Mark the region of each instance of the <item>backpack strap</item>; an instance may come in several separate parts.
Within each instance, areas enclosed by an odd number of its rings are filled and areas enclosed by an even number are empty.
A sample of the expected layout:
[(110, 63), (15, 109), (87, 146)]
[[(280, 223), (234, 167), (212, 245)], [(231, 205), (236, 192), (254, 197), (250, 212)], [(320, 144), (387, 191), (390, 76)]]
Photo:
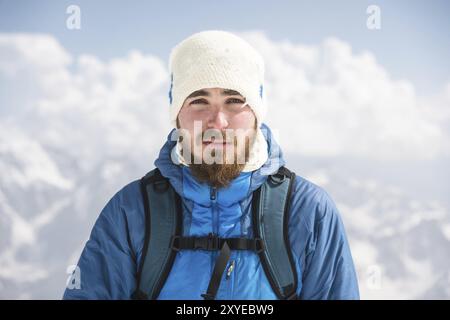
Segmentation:
[(145, 235), (141, 261), (137, 274), (137, 287), (131, 298), (140, 300), (157, 298), (168, 276), (177, 252), (171, 249), (171, 239), (173, 235), (182, 235), (181, 208), (181, 200), (167, 179), (161, 175), (160, 171), (156, 168), (145, 175), (140, 181), (141, 191), (144, 200), (145, 222)]
[(288, 229), (290, 198), (293, 183), (295, 179), (296, 175), (285, 167), (281, 167), (276, 174), (270, 175), (264, 184), (254, 191), (252, 205), (253, 225), (254, 237), (263, 239), (265, 248), (258, 253), (264, 270), (273, 290), (277, 295), (279, 299), (297, 299), (296, 291), (298, 282), (296, 269), (292, 254), (288, 236)]
[(218, 256), (216, 259), (214, 267), (210, 281), (206, 293), (200, 294), (205, 300), (215, 300), (220, 284), (222, 277), (229, 259), (231, 255), (231, 250), (229, 247), (227, 242), (223, 242), (223, 243)]

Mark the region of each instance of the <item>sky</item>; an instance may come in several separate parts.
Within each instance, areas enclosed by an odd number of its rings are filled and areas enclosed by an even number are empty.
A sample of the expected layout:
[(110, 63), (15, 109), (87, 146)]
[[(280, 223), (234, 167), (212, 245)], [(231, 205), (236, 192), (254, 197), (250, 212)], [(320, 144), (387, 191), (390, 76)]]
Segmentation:
[[(431, 1), (342, 1), (288, 1), (240, 1), (232, 0), (225, 3), (220, 1), (135, 1), (131, 2), (98, 0), (94, 1), (1, 1), (0, 2), (0, 30), (8, 32), (40, 32), (52, 34), (73, 54), (92, 53), (104, 59), (125, 55), (132, 47), (147, 53), (153, 53), (167, 62), (170, 50), (175, 44), (192, 33), (207, 29), (225, 29), (230, 31), (247, 30), (263, 31), (275, 41), (285, 40), (312, 45), (331, 35), (350, 43), (356, 52), (368, 50), (374, 53), (380, 63), (390, 70), (392, 78), (412, 80), (419, 94), (427, 95), (436, 93), (449, 79), (450, 61), (450, 47), (446, 30), (450, 30), (449, 3), (443, 0)], [(70, 4), (76, 4), (81, 8), (82, 21), (80, 30), (69, 30), (65, 27), (66, 9)], [(381, 30), (370, 30), (366, 28), (367, 7), (373, 3), (381, 8)]]
[[(324, 188), (336, 202), (344, 220), (357, 270), (362, 299), (450, 298), (450, 257), (445, 254), (450, 246), (450, 90), (448, 1), (316, 1), (312, 2), (294, 1), (170, 1), (4, 1), (0, 2), (0, 298), (61, 298), (69, 266), (75, 264), (99, 212), (110, 198), (124, 185), (148, 172), (170, 130), (168, 106), (169, 73), (167, 63), (171, 48), (192, 33), (209, 29), (232, 31), (246, 40), (261, 53), (266, 63), (267, 122), (284, 154), (289, 169)], [(66, 27), (67, 6), (77, 4), (81, 11), (81, 30), (71, 30)], [(377, 4), (381, 11), (381, 30), (368, 30), (366, 7)]]

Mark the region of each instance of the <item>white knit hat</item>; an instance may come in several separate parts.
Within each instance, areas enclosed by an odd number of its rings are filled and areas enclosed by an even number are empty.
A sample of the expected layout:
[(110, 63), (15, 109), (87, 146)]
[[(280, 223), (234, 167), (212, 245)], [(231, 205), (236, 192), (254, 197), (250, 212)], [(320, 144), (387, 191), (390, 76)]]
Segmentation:
[(218, 88), (229, 89), (237, 91), (244, 97), (256, 116), (258, 129), (261, 124), (266, 113), (264, 85), (264, 62), (262, 56), (244, 40), (232, 33), (216, 30), (197, 32), (181, 42), (172, 49), (169, 60), (169, 68), (171, 79), (169, 95), (170, 107), (170, 118), (172, 125), (176, 128), (176, 120), (186, 98), (194, 91), (207, 88)]

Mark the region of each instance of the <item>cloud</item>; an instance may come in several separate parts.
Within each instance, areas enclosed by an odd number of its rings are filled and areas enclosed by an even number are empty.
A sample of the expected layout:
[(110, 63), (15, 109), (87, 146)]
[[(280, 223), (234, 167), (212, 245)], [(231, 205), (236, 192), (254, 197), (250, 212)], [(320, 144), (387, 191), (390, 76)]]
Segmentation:
[[(272, 41), (260, 32), (249, 32), (241, 34), (265, 56), (269, 111), (267, 121), (278, 135), (284, 151), (311, 156), (360, 156), (375, 159), (389, 160), (410, 157), (414, 159), (427, 159), (449, 154), (450, 82), (439, 96), (428, 99), (418, 97), (411, 83), (405, 80), (393, 80), (370, 52), (353, 53), (349, 44), (335, 38), (328, 38), (319, 45), (294, 44), (288, 41)], [(139, 138), (143, 133), (154, 137), (156, 132), (169, 130), (167, 115), (167, 71), (164, 63), (156, 57), (132, 50), (126, 57), (103, 61), (92, 55), (73, 57), (51, 36), (38, 34), (1, 34), (0, 39), (1, 57), (0, 70), (0, 84), (7, 84), (8, 89), (0, 97), (3, 107), (1, 114), (8, 116), (26, 110), (31, 123), (39, 119), (39, 125), (31, 125), (29, 131), (39, 134), (40, 141), (49, 140), (53, 143), (70, 142), (82, 147), (86, 133), (99, 140), (94, 150), (109, 150), (108, 145), (116, 146), (115, 150), (124, 151), (130, 147), (129, 141), (143, 141)], [(84, 123), (82, 136), (76, 131), (80, 123)]]
[(160, 59), (150, 55), (145, 56), (137, 51), (131, 51), (126, 57), (113, 59), (105, 62), (92, 55), (82, 55), (73, 58), (52, 36), (36, 34), (0, 34), (0, 84), (4, 88), (0, 93), (1, 111), (2, 121), (21, 128), (41, 144), (48, 147), (63, 148), (80, 161), (86, 160), (83, 166), (93, 166), (106, 158), (125, 155), (139, 158), (142, 151), (155, 152), (161, 147), (152, 143), (157, 138), (165, 137), (169, 129), (167, 92), (168, 88), (168, 77), (166, 67)]
[(312, 156), (359, 156), (374, 159), (391, 160), (412, 157), (416, 159), (428, 159), (443, 155), (448, 155), (448, 146), (449, 135), (439, 119), (444, 113), (448, 115), (448, 100), (445, 108), (430, 108), (416, 95), (413, 85), (405, 80), (394, 80), (384, 68), (378, 64), (373, 54), (369, 52), (353, 53), (350, 45), (336, 38), (325, 39), (320, 45), (310, 45), (296, 44), (289, 41), (272, 41), (261, 32), (248, 32), (240, 34), (261, 52), (265, 59), (269, 110), (267, 121), (276, 130), (283, 131), (280, 135), (281, 143), (285, 151)]
[(124, 57), (103, 61), (92, 55), (73, 56), (52, 36), (40, 34), (0, 34), (0, 177), (0, 287), (12, 297), (19, 297), (24, 290), (33, 296), (48, 297), (56, 298), (55, 292), (61, 290), (64, 282), (57, 284), (57, 279), (65, 276), (66, 264), (76, 246), (80, 246), (89, 234), (93, 222), (107, 199), (128, 180), (152, 168), (152, 162), (169, 130), (168, 104), (167, 100), (168, 76), (164, 64), (158, 58), (132, 50)]
[(15, 184), (20, 187), (26, 189), (33, 185), (41, 183), (45, 183), (61, 189), (70, 190), (73, 186), (72, 182), (63, 176), (55, 162), (49, 157), (48, 153), (44, 150), (39, 142), (29, 137), (18, 128), (0, 124), (0, 131), (4, 133), (0, 138), (0, 154), (8, 158), (8, 161), (0, 161), (0, 172), (4, 173), (2, 176), (2, 182), (7, 185)]

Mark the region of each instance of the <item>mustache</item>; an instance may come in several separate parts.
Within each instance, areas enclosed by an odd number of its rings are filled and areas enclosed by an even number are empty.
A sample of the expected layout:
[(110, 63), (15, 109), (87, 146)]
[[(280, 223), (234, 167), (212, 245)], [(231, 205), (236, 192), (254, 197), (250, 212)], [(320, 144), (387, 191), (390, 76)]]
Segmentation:
[(214, 142), (233, 143), (237, 143), (237, 142), (239, 138), (244, 140), (251, 138), (246, 134), (241, 132), (241, 134), (237, 133), (232, 130), (218, 130), (208, 129), (197, 136), (195, 141), (198, 143), (203, 142)]

